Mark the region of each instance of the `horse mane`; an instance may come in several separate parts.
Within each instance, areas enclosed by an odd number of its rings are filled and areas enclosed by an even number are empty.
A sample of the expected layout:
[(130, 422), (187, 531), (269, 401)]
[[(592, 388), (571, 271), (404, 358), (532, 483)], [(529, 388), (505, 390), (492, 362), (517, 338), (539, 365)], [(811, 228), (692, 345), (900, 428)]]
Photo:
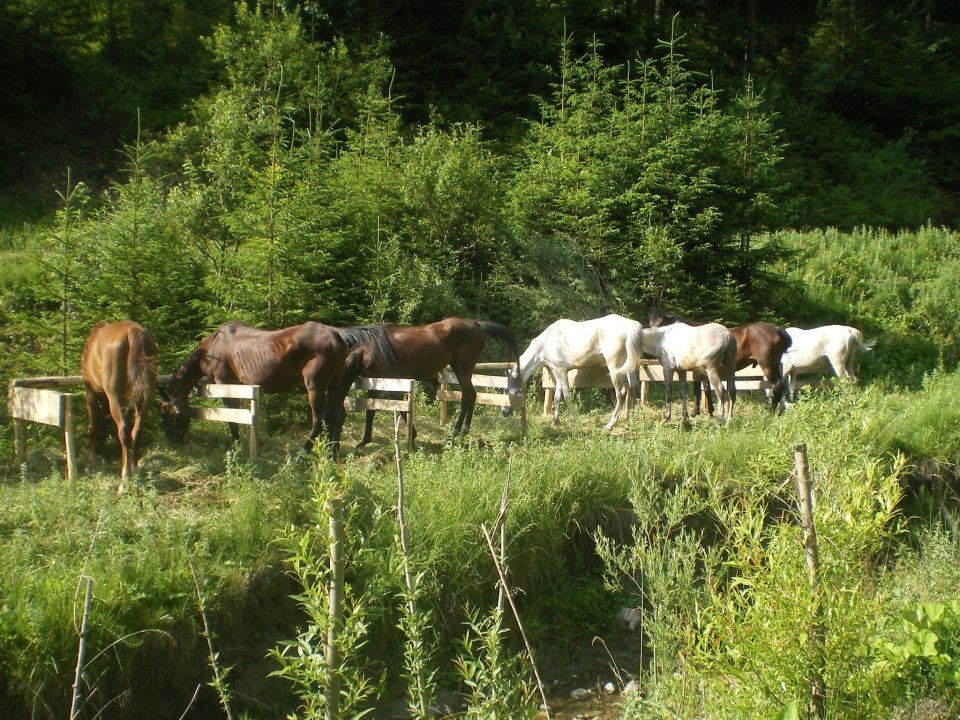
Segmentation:
[(391, 366), (396, 366), (397, 362), (395, 354), (384, 325), (372, 324), (345, 328), (337, 328), (336, 333), (350, 349), (361, 346), (372, 350)]
[(478, 324), (486, 335), (502, 342), (508, 349), (510, 353), (511, 359), (519, 364), (519, 347), (515, 336), (512, 330), (505, 325), (496, 322), (477, 320)]

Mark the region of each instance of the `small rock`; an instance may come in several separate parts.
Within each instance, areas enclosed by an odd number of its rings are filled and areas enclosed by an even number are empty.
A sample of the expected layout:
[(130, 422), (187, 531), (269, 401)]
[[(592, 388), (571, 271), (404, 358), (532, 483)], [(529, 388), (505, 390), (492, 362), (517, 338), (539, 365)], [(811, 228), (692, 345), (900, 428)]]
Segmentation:
[(582, 700), (590, 696), (591, 694), (590, 690), (582, 688), (577, 688), (572, 690), (570, 694), (571, 699), (576, 700)]
[(624, 688), (624, 694), (636, 692), (639, 690), (639, 683), (635, 680), (630, 680)]
[(614, 683), (610, 681), (604, 684), (603, 688), (606, 693), (610, 694), (614, 694), (616, 691), (616, 687)]

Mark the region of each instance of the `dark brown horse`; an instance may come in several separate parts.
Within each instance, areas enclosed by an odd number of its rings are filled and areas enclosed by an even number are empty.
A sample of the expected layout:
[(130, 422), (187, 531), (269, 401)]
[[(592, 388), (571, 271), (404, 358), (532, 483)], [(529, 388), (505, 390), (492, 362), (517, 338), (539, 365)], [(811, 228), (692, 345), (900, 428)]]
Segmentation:
[[(361, 339), (375, 347), (383, 344), (383, 333), (373, 329), (342, 330), (314, 322), (272, 331), (260, 330), (238, 322), (230, 322), (221, 326), (198, 345), (175, 372), (162, 405), (165, 429), (170, 440), (182, 442), (188, 430), (190, 417), (188, 395), (203, 378), (212, 383), (238, 383), (260, 386), (264, 393), (286, 392), (301, 384), (306, 388), (312, 416), (312, 428), (303, 450), (309, 452), (327, 420), (327, 436), (332, 457), (336, 460), (343, 415), (342, 394), (336, 407), (340, 379), (350, 347)], [(235, 441), (240, 437), (237, 427), (231, 423), (231, 434)]]
[(93, 327), (82, 352), (81, 370), (89, 419), (90, 461), (92, 466), (104, 432), (104, 422), (109, 414), (115, 423), (121, 450), (121, 492), (123, 482), (132, 478), (137, 468), (143, 424), (147, 413), (150, 396), (156, 383), (157, 369), (157, 349), (154, 339), (146, 329), (132, 321), (126, 320), (113, 323), (100, 322)]
[[(782, 373), (781, 360), (783, 355), (791, 345), (791, 337), (786, 331), (773, 324), (762, 322), (755, 322), (748, 325), (728, 328), (737, 340), (737, 350), (736, 369), (740, 370), (750, 365), (755, 367), (759, 365), (767, 382), (771, 385), (769, 410), (774, 413), (778, 410), (787, 385)], [(669, 311), (655, 310), (650, 313), (649, 321), (651, 328), (678, 322), (696, 325), (701, 323), (686, 320)], [(695, 384), (693, 416), (699, 414), (701, 392)], [(707, 413), (713, 413), (712, 403), (708, 392), (707, 399)]]
[[(359, 337), (354, 340), (355, 344), (347, 359), (340, 389), (344, 396), (357, 377), (385, 377), (433, 380), (448, 364), (456, 375), (462, 393), (460, 410), (453, 434), (467, 433), (470, 427), (477, 394), (472, 383), (472, 374), (489, 337), (499, 340), (507, 346), (512, 361), (517, 362), (519, 353), (514, 333), (507, 326), (493, 322), (451, 317), (428, 325), (410, 326), (388, 324), (351, 329), (355, 332), (370, 327), (383, 328), (389, 343), (389, 349)], [(369, 409), (366, 413), (364, 434), (359, 446), (370, 442), (375, 411)]]

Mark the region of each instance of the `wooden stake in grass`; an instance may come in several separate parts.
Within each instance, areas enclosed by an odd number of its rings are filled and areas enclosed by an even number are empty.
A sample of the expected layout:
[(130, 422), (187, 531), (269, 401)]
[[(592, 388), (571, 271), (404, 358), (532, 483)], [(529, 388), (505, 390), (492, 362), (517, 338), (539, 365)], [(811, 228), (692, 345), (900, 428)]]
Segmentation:
[(73, 686), (72, 700), (70, 714), (70, 719), (74, 720), (80, 712), (81, 694), (80, 688), (86, 655), (87, 643), (88, 622), (92, 593), (92, 578), (86, 577), (86, 585), (85, 598), (80, 631), (80, 637), (78, 651), (78, 657)]
[(339, 640), (344, 624), (344, 562), (343, 551), (346, 543), (343, 519), (342, 499), (338, 490), (331, 495), (328, 508), (329, 514), (328, 532), (330, 581), (328, 593), (328, 612), (329, 622), (325, 652), (327, 675), (325, 718), (329, 720), (338, 720), (341, 688), (341, 668), (342, 660), (340, 651)]
[(501, 584), (504, 589), (514, 617), (521, 634), (534, 675), (542, 701), (546, 719), (550, 718), (549, 708), (544, 689), (525, 630), (507, 584), (506, 578), (497, 557), (497, 553), (495, 549), (490, 535), (485, 525), (481, 525), (481, 530), (485, 538), (496, 570)]
[[(407, 611), (411, 619), (416, 616), (416, 587), (410, 564), (409, 546), (404, 513), (404, 492), (403, 467), (400, 443), (400, 428), (401, 422), (399, 412), (394, 410), (394, 435), (398, 483), (398, 495), (397, 508), (402, 557), (402, 562), (408, 600)], [(416, 701), (421, 717), (428, 717), (429, 711), (426, 684), (421, 673), (417, 673), (414, 679), (416, 686)]]
[(195, 586), (204, 632), (204, 636), (207, 642), (210, 663), (214, 676), (212, 685), (218, 694), (223, 708), (228, 720), (233, 720), (233, 716), (229, 702), (229, 694), (225, 679), (227, 672), (221, 672), (217, 654), (214, 649), (212, 637), (205, 609), (204, 598), (195, 571), (192, 561), (188, 556), (188, 563)]
[(813, 616), (808, 635), (809, 644), (811, 652), (810, 665), (810, 691), (809, 710), (816, 718), (825, 718), (825, 708), (826, 690), (823, 675), (825, 632), (823, 623), (819, 575), (819, 551), (813, 512), (814, 503), (810, 479), (806, 444), (800, 443), (794, 446), (797, 481), (805, 557), (809, 581), (813, 598)]

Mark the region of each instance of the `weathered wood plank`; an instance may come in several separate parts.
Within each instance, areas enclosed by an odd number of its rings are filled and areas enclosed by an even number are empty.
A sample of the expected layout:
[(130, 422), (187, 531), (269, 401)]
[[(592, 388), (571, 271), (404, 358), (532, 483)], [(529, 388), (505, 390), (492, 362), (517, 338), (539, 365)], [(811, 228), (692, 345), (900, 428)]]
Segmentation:
[(64, 401), (60, 398), (63, 394), (53, 390), (13, 385), (9, 388), (8, 401), (8, 414), (13, 418), (59, 427), (62, 427), (64, 419)]

